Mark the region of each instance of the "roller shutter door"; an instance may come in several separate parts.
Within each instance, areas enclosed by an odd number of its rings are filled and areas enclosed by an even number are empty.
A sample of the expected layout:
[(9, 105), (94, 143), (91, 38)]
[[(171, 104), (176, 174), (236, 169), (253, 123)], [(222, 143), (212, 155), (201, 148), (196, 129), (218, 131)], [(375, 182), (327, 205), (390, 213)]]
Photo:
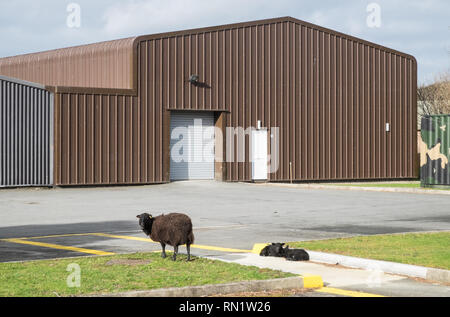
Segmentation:
[(170, 179), (174, 181), (179, 180), (210, 180), (214, 179), (214, 114), (211, 112), (171, 112), (171, 131), (170, 154), (171, 159), (170, 166)]

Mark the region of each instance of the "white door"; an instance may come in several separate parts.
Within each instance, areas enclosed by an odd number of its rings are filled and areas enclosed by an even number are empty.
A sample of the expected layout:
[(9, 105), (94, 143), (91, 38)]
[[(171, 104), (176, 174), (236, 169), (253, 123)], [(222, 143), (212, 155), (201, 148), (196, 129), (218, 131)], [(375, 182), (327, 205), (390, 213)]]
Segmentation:
[(214, 152), (214, 113), (210, 112), (171, 112), (171, 130), (170, 153), (171, 158), (170, 167), (170, 180), (209, 180), (214, 179), (214, 161), (215, 157)]
[(252, 141), (251, 139), (252, 147), (252, 179), (255, 180), (261, 180), (259, 181), (267, 180), (268, 168), (268, 156), (267, 141), (268, 143), (267, 135), (268, 131), (264, 129), (262, 130), (252, 130)]

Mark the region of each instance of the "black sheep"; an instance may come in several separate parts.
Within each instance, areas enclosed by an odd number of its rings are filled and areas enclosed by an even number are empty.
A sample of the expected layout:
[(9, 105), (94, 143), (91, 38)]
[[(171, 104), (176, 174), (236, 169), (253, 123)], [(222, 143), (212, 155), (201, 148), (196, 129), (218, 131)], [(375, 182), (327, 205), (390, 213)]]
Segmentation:
[(289, 246), (287, 246), (284, 250), (284, 256), (287, 260), (292, 261), (309, 261), (309, 255), (305, 250), (301, 249), (289, 249)]
[(165, 214), (155, 217), (147, 213), (144, 213), (136, 217), (139, 218), (139, 224), (144, 233), (150, 237), (154, 242), (160, 242), (162, 249), (162, 257), (166, 258), (165, 248), (166, 244), (173, 246), (174, 250), (173, 259), (175, 262), (178, 251), (178, 246), (185, 244), (187, 249), (187, 261), (190, 261), (190, 245), (194, 243), (194, 235), (192, 229), (192, 224), (191, 220), (187, 215), (178, 213)]
[(290, 261), (309, 261), (309, 254), (305, 250), (301, 249), (289, 249), (289, 246), (283, 247), (286, 243), (273, 243), (267, 246), (260, 251), (260, 256), (283, 257)]
[(284, 247), (284, 243), (272, 243), (272, 244), (265, 247), (260, 253), (261, 256), (281, 257), (285, 257), (283, 256), (285, 255), (283, 245)]

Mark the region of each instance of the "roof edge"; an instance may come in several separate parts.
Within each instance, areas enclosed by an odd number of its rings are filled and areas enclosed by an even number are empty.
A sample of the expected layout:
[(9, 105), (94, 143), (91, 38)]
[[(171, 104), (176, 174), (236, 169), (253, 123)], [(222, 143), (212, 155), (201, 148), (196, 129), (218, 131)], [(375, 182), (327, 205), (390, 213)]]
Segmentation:
[(320, 30), (326, 32), (350, 39), (356, 42), (360, 42), (379, 49), (382, 50), (387, 51), (412, 59), (417, 66), (417, 60), (413, 55), (394, 49), (385, 46), (366, 40), (341, 32), (324, 27), (304, 21), (291, 17), (286, 17), (289, 21), (298, 24), (303, 25)]
[(300, 25), (345, 38), (377, 48), (381, 50), (389, 52), (411, 59), (417, 67), (417, 61), (414, 56), (397, 50), (347, 34), (334, 30), (288, 16), (280, 17), (267, 19), (257, 20), (246, 22), (241, 22), (216, 26), (205, 27), (176, 31), (136, 36), (134, 42), (137, 51), (137, 44), (142, 41), (156, 39), (192, 34), (198, 34), (202, 33), (228, 29), (234, 29), (243, 27), (263, 25), (284, 22), (291, 22)]
[(66, 86), (45, 86), (45, 90), (46, 89), (54, 93), (61, 94), (76, 94), (99, 95), (107, 95), (128, 96), (132, 96), (137, 97), (138, 95), (136, 89), (116, 88), (112, 88), (90, 87)]
[(131, 50), (133, 48), (135, 44), (136, 38), (140, 37), (138, 36), (130, 36), (132, 37), (127, 37), (110, 40), (89, 43), (71, 46), (60, 47), (58, 48), (48, 49), (40, 51), (32, 52), (21, 54), (6, 56), (0, 57), (0, 60), (10, 59), (41, 54), (50, 53), (56, 51), (73, 49), (89, 47), (90, 46), (94, 46), (100, 44), (104, 44), (112, 42), (129, 40), (133, 42), (130, 46)]
[(27, 86), (44, 90), (48, 90), (50, 91), (49, 87), (46, 86), (38, 83), (27, 81), (20, 79), (12, 77), (1, 75), (0, 76), (0, 80), (6, 81), (10, 82)]

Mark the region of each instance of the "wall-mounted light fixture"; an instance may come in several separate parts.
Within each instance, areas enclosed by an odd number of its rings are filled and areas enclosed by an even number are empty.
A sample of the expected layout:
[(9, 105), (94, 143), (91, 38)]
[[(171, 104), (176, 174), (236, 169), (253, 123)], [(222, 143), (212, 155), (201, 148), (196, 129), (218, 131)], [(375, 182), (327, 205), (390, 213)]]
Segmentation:
[(191, 75), (189, 78), (189, 82), (194, 85), (195, 85), (199, 83), (199, 76), (195, 74)]

